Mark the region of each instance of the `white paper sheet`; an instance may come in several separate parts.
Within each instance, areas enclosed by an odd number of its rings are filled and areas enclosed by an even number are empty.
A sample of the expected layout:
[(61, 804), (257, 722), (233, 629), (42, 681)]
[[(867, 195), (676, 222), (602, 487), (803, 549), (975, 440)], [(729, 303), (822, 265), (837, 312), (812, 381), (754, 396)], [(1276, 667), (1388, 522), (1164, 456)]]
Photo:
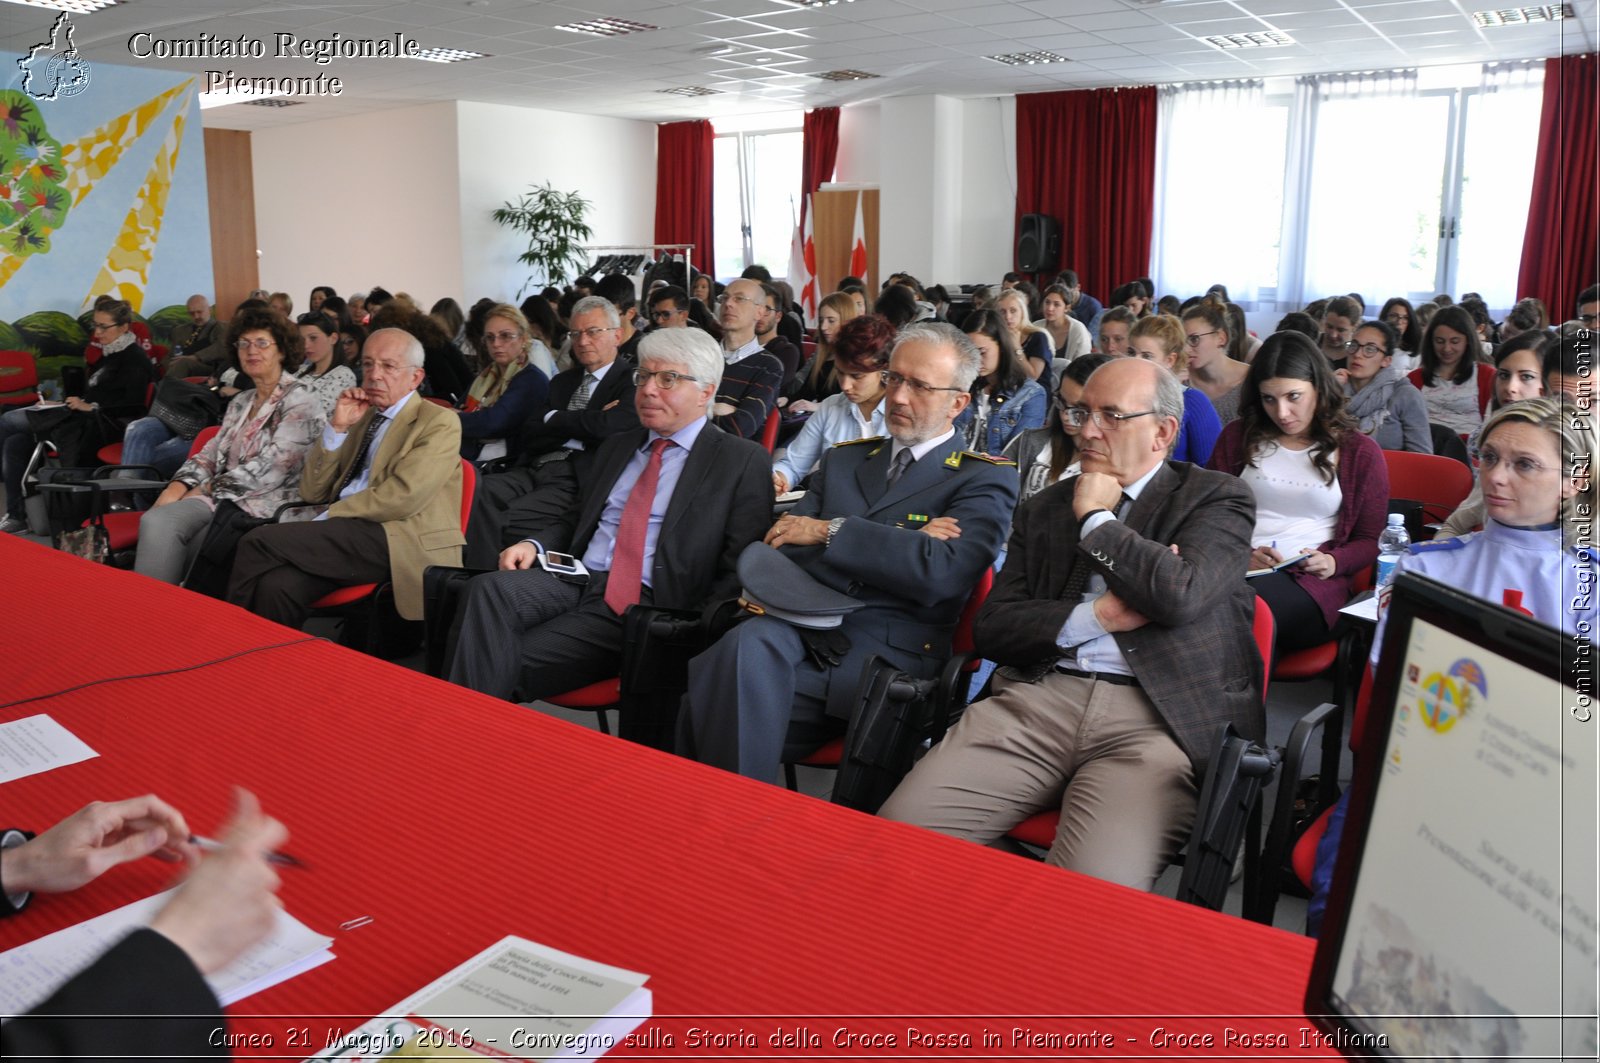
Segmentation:
[[(0, 954), (0, 1015), (18, 1015), (32, 1008), (134, 929), (147, 925), (170, 899), (175, 890), (169, 890), (12, 949)], [(330, 938), (318, 934), (279, 908), (272, 934), (206, 980), (225, 1006), (333, 959)]]
[(48, 715), (39, 714), (0, 725), (0, 784), (95, 757), (99, 754)]

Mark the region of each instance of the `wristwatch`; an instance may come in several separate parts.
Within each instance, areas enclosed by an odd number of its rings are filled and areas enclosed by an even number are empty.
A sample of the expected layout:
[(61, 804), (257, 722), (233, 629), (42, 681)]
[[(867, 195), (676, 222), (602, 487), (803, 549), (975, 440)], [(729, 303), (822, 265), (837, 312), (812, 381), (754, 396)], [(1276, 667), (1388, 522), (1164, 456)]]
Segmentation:
[(835, 535), (845, 522), (846, 517), (837, 517), (828, 521), (828, 525), (824, 545), (825, 549), (830, 547)]
[(1100, 513), (1105, 513), (1110, 514), (1114, 517), (1115, 515), (1113, 511), (1106, 508), (1102, 507), (1093, 510), (1083, 515), (1079, 522), (1081, 528), (1094, 515)]

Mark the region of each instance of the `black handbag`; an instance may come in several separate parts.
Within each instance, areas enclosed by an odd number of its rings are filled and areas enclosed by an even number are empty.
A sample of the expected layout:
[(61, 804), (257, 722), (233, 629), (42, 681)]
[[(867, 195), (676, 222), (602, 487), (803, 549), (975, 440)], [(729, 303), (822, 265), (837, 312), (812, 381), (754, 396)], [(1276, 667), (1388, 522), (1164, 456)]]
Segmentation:
[(169, 377), (163, 379), (158, 386), (150, 406), (149, 415), (156, 418), (182, 439), (192, 439), (203, 429), (219, 422), (226, 402), (210, 388), (178, 378)]
[(255, 518), (229, 499), (217, 503), (204, 540), (182, 583), (185, 588), (224, 601), (239, 541), (252, 529), (272, 522), (269, 518)]

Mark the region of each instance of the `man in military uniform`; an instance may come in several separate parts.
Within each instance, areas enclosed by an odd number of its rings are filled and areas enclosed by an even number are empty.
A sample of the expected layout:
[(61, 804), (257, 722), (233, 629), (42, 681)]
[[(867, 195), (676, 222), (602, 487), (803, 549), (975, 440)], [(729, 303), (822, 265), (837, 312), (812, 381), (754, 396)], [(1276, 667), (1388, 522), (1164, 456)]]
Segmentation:
[(930, 677), (948, 654), (951, 633), (970, 591), (1000, 551), (1018, 492), (1014, 463), (967, 452), (951, 423), (970, 401), (970, 389), (981, 367), (981, 355), (965, 334), (945, 323), (924, 323), (902, 328), (890, 357), (886, 380), (887, 438), (875, 437), (838, 445), (826, 455), (805, 498), (771, 528), (764, 541), (790, 557), (815, 583), (858, 600), (861, 607), (842, 617), (830, 654), (815, 653), (794, 625), (767, 615), (744, 621), (689, 664), (689, 689), (679, 727), (679, 751), (697, 760), (773, 782), (785, 750), (801, 754), (844, 731), (865, 663), (874, 655), (911, 674)]

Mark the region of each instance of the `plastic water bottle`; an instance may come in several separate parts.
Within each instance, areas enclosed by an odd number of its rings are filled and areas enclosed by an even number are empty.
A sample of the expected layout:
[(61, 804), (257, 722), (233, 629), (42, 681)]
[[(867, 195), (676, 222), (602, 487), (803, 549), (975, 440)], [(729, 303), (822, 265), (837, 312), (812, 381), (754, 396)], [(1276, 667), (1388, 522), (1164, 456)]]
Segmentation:
[(1410, 548), (1410, 539), (1401, 513), (1388, 513), (1386, 529), (1379, 536), (1376, 580), (1378, 587), (1386, 587), (1392, 582), (1394, 570), (1397, 562)]

